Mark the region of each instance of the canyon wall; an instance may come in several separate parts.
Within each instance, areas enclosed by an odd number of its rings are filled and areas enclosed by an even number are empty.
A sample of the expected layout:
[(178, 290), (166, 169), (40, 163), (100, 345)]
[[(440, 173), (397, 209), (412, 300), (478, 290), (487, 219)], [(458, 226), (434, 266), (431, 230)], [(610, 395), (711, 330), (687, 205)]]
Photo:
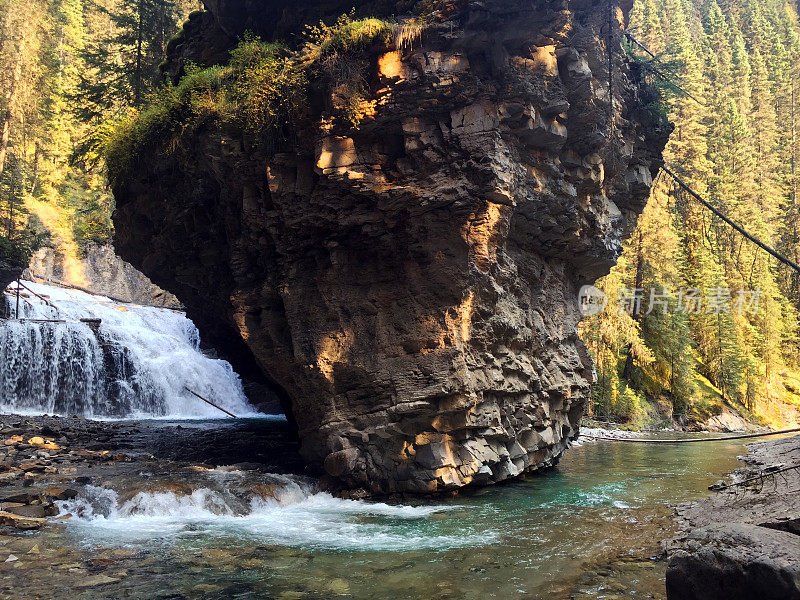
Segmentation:
[[(328, 486), (377, 494), (397, 492), (427, 493), (495, 482), (553, 465), (575, 436), (592, 384), (593, 364), (577, 333), (579, 287), (609, 272), (645, 204), (670, 128), (643, 106), (647, 88), (619, 45), (629, 3), (509, 0), (463, 1), (442, 2), (422, 34), (375, 50), (370, 56), (365, 118), (356, 129), (330, 120), (323, 105), (280, 141), (263, 140), (230, 126), (208, 123), (165, 150), (140, 157), (136, 170), (114, 185), (116, 244), (119, 254), (180, 299), (205, 336), (239, 367), (260, 371), (280, 393), (296, 421), (305, 460), (326, 473)], [(220, 61), (243, 30), (290, 39), (305, 23), (346, 12), (354, 2), (313, 2), (301, 10), (282, 0), (208, 0), (206, 12), (195, 15), (170, 50), (167, 72), (177, 76), (188, 58), (204, 64)], [(399, 15), (414, 9), (415, 2), (356, 2), (356, 14)]]
[(82, 258), (75, 258), (58, 248), (46, 246), (36, 251), (31, 258), (26, 274), (27, 278), (44, 283), (70, 286), (92, 293), (111, 297), (124, 302), (181, 310), (180, 302), (171, 294), (156, 286), (145, 276), (116, 255), (113, 246), (90, 243)]

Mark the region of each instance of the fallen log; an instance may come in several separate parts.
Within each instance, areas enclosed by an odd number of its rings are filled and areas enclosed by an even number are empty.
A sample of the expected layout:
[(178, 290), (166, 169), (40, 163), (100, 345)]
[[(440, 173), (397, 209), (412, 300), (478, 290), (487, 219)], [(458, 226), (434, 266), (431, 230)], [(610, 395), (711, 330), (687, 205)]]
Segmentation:
[(223, 408), (211, 401), (205, 398), (187, 387), (185, 387), (186, 390), (198, 398), (221, 411), (234, 418), (238, 418), (236, 415)]

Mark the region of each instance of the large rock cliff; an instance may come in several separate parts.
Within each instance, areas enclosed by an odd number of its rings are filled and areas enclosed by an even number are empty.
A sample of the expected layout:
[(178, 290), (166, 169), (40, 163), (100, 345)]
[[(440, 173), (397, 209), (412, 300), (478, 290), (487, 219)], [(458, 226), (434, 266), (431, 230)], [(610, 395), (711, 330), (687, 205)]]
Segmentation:
[[(275, 147), (230, 126), (206, 125), (165, 152), (142, 158), (138, 169), (116, 184), (116, 245), (121, 255), (179, 298), (202, 331), (237, 365), (257, 365), (290, 405), (308, 462), (327, 471), (329, 485), (377, 493), (432, 492), (499, 481), (554, 464), (576, 433), (592, 385), (592, 362), (576, 331), (579, 287), (608, 272), (645, 203), (669, 131), (642, 107), (643, 84), (621, 49), (619, 37), (629, 6), (585, 1), (444, 1), (422, 37), (375, 50), (369, 62), (367, 116), (357, 129), (333, 123), (322, 107)], [(301, 10), (287, 0), (207, 0), (208, 12), (195, 15), (171, 50), (168, 71), (177, 76), (185, 59), (216, 62), (244, 30), (288, 39), (305, 23), (346, 12), (354, 2), (314, 1)], [(400, 14), (414, 2), (355, 2), (361, 14)]]

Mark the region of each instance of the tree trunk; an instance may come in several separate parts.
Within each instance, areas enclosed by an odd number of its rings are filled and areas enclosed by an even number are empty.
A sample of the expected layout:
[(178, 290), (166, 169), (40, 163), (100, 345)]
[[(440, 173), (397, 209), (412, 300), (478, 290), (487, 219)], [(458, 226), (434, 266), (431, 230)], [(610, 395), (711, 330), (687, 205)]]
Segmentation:
[[(800, 233), (798, 230), (798, 221), (800, 221), (800, 215), (798, 211), (797, 184), (797, 175), (796, 171), (797, 157), (796, 118), (796, 109), (795, 105), (796, 99), (795, 81), (792, 77), (791, 94), (791, 197), (793, 229), (793, 239), (792, 241), (795, 246), (795, 260), (800, 262)], [(792, 288), (796, 295), (796, 305), (800, 311), (800, 274), (791, 272), (790, 276), (793, 283)]]
[(16, 94), (20, 78), (22, 73), (24, 37), (28, 21), (26, 17), (21, 24), (19, 35), (19, 43), (15, 57), (11, 80), (9, 88), (6, 94), (6, 106), (2, 116), (2, 126), (0, 126), (0, 176), (4, 171), (10, 136), (11, 124), (13, 116), (13, 107), (16, 100)]
[[(638, 292), (642, 288), (644, 263), (643, 250), (643, 234), (640, 229), (637, 247), (637, 258), (635, 279), (634, 286), (634, 298)], [(623, 377), (625, 381), (630, 382), (632, 377), (633, 363), (633, 357), (632, 344), (628, 344), (627, 353), (625, 363), (623, 370)], [(634, 299), (634, 311), (633, 318), (636, 323), (641, 322), (641, 307)]]
[(30, 190), (30, 194), (33, 195), (36, 189), (38, 182), (39, 169), (40, 157), (40, 145), (38, 139), (35, 143), (35, 150), (34, 154), (33, 167), (32, 180)]
[(134, 81), (134, 104), (136, 108), (140, 107), (142, 100), (142, 61), (143, 39), (144, 0), (139, 0), (138, 5), (137, 39), (136, 58)]

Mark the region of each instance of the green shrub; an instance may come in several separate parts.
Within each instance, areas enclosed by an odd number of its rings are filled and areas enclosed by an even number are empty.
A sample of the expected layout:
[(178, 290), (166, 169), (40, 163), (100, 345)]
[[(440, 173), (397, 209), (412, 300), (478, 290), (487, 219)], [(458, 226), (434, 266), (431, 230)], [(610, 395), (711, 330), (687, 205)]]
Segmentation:
[(32, 254), (41, 247), (46, 236), (39, 234), (31, 228), (26, 228), (16, 232), (13, 239), (9, 239), (6, 235), (0, 234), (0, 258), (4, 258), (21, 266), (27, 266)]
[(332, 25), (327, 25), (323, 23), (313, 26), (307, 26), (305, 32), (305, 43), (302, 51), (304, 62), (309, 63), (315, 62), (334, 53), (343, 54), (363, 49), (374, 44), (388, 44), (392, 41), (393, 31), (392, 24), (384, 20), (373, 18), (354, 20), (352, 13), (340, 16), (338, 20)]
[(322, 81), (331, 93), (334, 114), (355, 127), (363, 117), (361, 107), (366, 92), (365, 74), (368, 63), (365, 57), (371, 45), (391, 43), (393, 27), (389, 22), (373, 18), (354, 20), (351, 13), (340, 17), (333, 25), (320, 24), (306, 29), (304, 44), (299, 52), (291, 52), (284, 44), (264, 42), (251, 34), (246, 34), (231, 52), (228, 66), (202, 69), (188, 65), (184, 76), (177, 85), (165, 85), (147, 99), (146, 108), (105, 124), (83, 150), (88, 156), (93, 152), (104, 157), (112, 186), (134, 168), (141, 158), (158, 151), (174, 152), (185, 134), (194, 132), (205, 123), (214, 121), (230, 124), (261, 136), (263, 142), (279, 134), (284, 127), (296, 121), (307, 109), (310, 80)]
[(26, 250), (2, 235), (0, 235), (0, 256), (20, 264), (25, 264), (29, 258), (29, 254)]
[(232, 52), (229, 67), (231, 82), (228, 92), (229, 99), (238, 109), (238, 118), (244, 127), (259, 132), (274, 130), (290, 122), (302, 112), (306, 103), (308, 81), (305, 72), (282, 44), (261, 42), (258, 38), (247, 35)]
[(621, 420), (632, 423), (637, 423), (647, 414), (647, 404), (643, 396), (639, 393), (630, 385), (626, 385), (619, 396), (616, 411)]
[(173, 150), (183, 134), (189, 129), (194, 130), (208, 120), (223, 116), (227, 109), (223, 92), (225, 69), (217, 66), (202, 70), (189, 66), (186, 74), (177, 86), (165, 85), (150, 96), (147, 101), (147, 107), (138, 113), (132, 112), (115, 121), (106, 123), (97, 134), (100, 149), (105, 159), (112, 184), (136, 165), (139, 159), (153, 150), (163, 148), (169, 151)]

